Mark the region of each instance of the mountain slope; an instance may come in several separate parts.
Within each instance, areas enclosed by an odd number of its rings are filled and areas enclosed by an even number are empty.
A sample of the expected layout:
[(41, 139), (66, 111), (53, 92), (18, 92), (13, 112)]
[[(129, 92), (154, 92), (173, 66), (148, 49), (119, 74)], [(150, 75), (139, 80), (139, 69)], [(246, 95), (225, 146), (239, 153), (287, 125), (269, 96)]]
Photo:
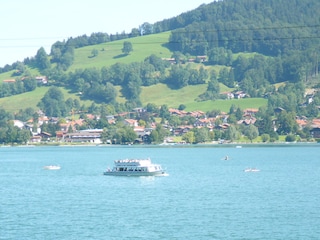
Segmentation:
[[(87, 68), (94, 67), (98, 68), (111, 66), (116, 63), (123, 63), (127, 64), (133, 62), (141, 62), (148, 56), (154, 54), (159, 57), (163, 58), (167, 58), (171, 57), (172, 53), (169, 49), (164, 46), (169, 40), (170, 32), (165, 32), (156, 34), (115, 41), (76, 49), (75, 52), (75, 60), (69, 71), (81, 68)], [(128, 41), (132, 43), (133, 51), (129, 55), (125, 55), (122, 53), (123, 43), (124, 41)], [(99, 52), (96, 57), (92, 57), (92, 49), (97, 49)]]
[[(57, 84), (77, 92), (82, 91), (74, 88), (74, 82), (80, 78), (85, 82), (86, 90), (99, 89), (104, 89), (106, 83), (111, 83), (116, 86), (119, 102), (124, 103), (127, 99), (121, 98), (121, 88), (128, 85), (129, 70), (124, 74), (126, 79), (118, 82), (114, 73), (99, 79), (79, 77), (71, 80), (70, 76), (79, 69), (99, 69), (112, 66), (117, 63), (130, 64), (136, 62), (141, 63), (147, 57), (153, 54), (161, 58), (169, 58), (178, 51), (184, 59), (206, 54), (210, 62), (198, 63), (198, 66), (203, 66), (209, 71), (213, 69), (217, 70), (217, 80), (232, 89), (236, 87), (248, 93), (252, 97), (263, 97), (274, 91), (273, 84), (284, 82), (298, 83), (303, 79), (306, 83), (311, 79), (318, 76), (319, 61), (314, 57), (318, 55), (320, 18), (314, 16), (320, 15), (320, 2), (316, 0), (309, 0), (301, 1), (295, 0), (271, 1), (257, 0), (224, 0), (205, 5), (176, 17), (158, 22), (152, 25), (153, 32), (147, 33), (148, 35), (97, 44), (74, 49), (74, 61), (65, 72), (63, 68), (51, 69), (46, 69), (42, 72), (49, 75)], [(166, 78), (159, 80), (151, 81), (152, 86), (142, 85), (140, 97), (143, 105), (151, 101), (159, 105), (164, 104), (174, 107), (187, 103), (187, 109), (197, 106), (200, 110), (209, 108), (207, 102), (195, 102), (196, 97), (207, 90), (206, 84), (185, 87), (181, 89), (170, 89), (159, 83), (166, 83)], [(132, 42), (133, 51), (127, 55), (121, 53), (124, 41)], [(10, 77), (7, 72), (0, 75), (0, 80)], [(60, 47), (59, 51), (71, 46), (66, 45)], [(170, 73), (170, 67), (165, 70), (167, 77)], [(225, 75), (220, 77), (220, 69), (224, 70)], [(35, 60), (28, 68), (37, 66)], [(266, 101), (258, 101), (262, 105), (266, 105)], [(98, 54), (93, 54), (94, 49)], [(53, 62), (52, 67), (57, 65)]]

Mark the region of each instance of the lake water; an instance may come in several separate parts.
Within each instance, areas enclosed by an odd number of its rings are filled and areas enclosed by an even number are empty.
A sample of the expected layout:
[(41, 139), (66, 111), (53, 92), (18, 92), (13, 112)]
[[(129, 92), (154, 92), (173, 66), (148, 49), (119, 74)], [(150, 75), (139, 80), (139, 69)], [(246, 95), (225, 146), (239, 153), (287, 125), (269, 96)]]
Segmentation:
[[(138, 147), (132, 146), (80, 147), (0, 147), (0, 239), (40, 239), (202, 239), (293, 239), (320, 239), (320, 144), (300, 145), (245, 145), (241, 148), (221, 145), (189, 147)], [(101, 173), (108, 167), (113, 167), (113, 160), (123, 158), (145, 158), (150, 157), (154, 163), (158, 163), (168, 170), (169, 176), (163, 177), (123, 177), (105, 176)], [(62, 169), (56, 171), (44, 170), (43, 165), (59, 164)], [(257, 167), (261, 172), (243, 172), (246, 167)], [(230, 158), (227, 162), (223, 159), (227, 154)]]

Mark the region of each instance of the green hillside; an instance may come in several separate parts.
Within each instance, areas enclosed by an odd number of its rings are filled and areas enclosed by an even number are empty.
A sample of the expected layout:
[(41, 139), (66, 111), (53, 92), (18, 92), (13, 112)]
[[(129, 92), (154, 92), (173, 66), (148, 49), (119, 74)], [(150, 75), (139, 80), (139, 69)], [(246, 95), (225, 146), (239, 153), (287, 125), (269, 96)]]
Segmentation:
[[(46, 87), (39, 87), (34, 90), (34, 91), (16, 95), (10, 97), (0, 98), (0, 108), (12, 113), (18, 112), (21, 109), (25, 109), (29, 107), (36, 109), (37, 109), (37, 104), (48, 90), (50, 88)], [(65, 100), (69, 98), (81, 100), (80, 99), (78, 95), (69, 93), (66, 89), (62, 88), (61, 89), (62, 93), (63, 92)], [(92, 101), (86, 100), (87, 101), (82, 101), (80, 102), (86, 106), (87, 106), (91, 105)]]
[(168, 106), (177, 108), (181, 104), (188, 106), (190, 103), (194, 103), (194, 101), (197, 97), (199, 95), (205, 91), (207, 86), (206, 84), (199, 85), (195, 86), (188, 86), (178, 90), (174, 90), (170, 89), (167, 85), (162, 84), (159, 84), (147, 87), (144, 87), (141, 94), (141, 101), (145, 104), (149, 103), (153, 103), (159, 106), (163, 104), (167, 104)]
[[(116, 63), (123, 63), (127, 64), (133, 62), (140, 62), (152, 54), (165, 58), (169, 58), (173, 54), (169, 49), (163, 46), (168, 42), (170, 32), (166, 32), (156, 34), (133, 38), (125, 40), (132, 42), (133, 50), (127, 57), (122, 55), (123, 40), (116, 41), (75, 49), (75, 59), (73, 65), (67, 70), (71, 72), (77, 69), (91, 68), (100, 68), (104, 66), (110, 66)], [(206, 91), (207, 84), (189, 86), (176, 90), (170, 89), (166, 84), (157, 84), (147, 87), (142, 87), (142, 91), (140, 96), (143, 106), (149, 103), (153, 103), (159, 106), (163, 104), (176, 108), (181, 104), (185, 104), (188, 110), (197, 110), (208, 111), (213, 109), (220, 109), (227, 112), (231, 105), (234, 104), (245, 107), (249, 107), (251, 101), (243, 100), (239, 100), (235, 103), (232, 101), (217, 101), (214, 105), (213, 101), (195, 102), (195, 99), (201, 94)], [(16, 95), (10, 97), (0, 98), (0, 107), (10, 112), (15, 112), (20, 109), (24, 109), (28, 107), (37, 108), (37, 104), (44, 95), (48, 89), (47, 87), (40, 87), (34, 91)], [(78, 99), (86, 106), (90, 105), (92, 101), (82, 101), (79, 96), (75, 94), (71, 94), (66, 88), (60, 87), (66, 99), (70, 97)], [(0, 80), (13, 78), (12, 75), (14, 71), (10, 71), (5, 73), (0, 74)], [(125, 100), (121, 94), (121, 88), (116, 86), (118, 93), (117, 101), (124, 104)], [(214, 69), (218, 72), (223, 67), (218, 65), (216, 66), (205, 66), (206, 70)], [(253, 101), (255, 107), (266, 105), (266, 100), (261, 101)], [(28, 70), (34, 75), (40, 75), (39, 70), (29, 67)], [(100, 50), (96, 57), (92, 57), (92, 49)], [(221, 84), (221, 91), (231, 90)], [(193, 67), (198, 68), (199, 66), (195, 64)]]
[[(319, 61), (314, 58), (318, 56), (319, 36), (317, 29), (319, 19), (313, 18), (319, 14), (319, 0), (295, 1), (295, 5), (289, 0), (280, 1), (246, 0), (241, 1), (225, 0), (203, 5), (196, 9), (172, 18), (156, 22), (144, 31), (144, 36), (134, 37), (140, 32), (116, 34), (93, 33), (89, 36), (85, 35), (54, 43), (49, 54), (42, 49), (38, 51), (36, 56), (23, 63), (17, 63), (0, 70), (0, 88), (2, 96), (13, 96), (0, 99), (0, 106), (11, 111), (21, 108), (36, 106), (47, 88), (38, 88), (32, 92), (14, 95), (28, 90), (19, 82), (15, 85), (6, 86), (1, 89), (1, 82), (5, 79), (13, 78), (13, 74), (19, 72), (24, 76), (46, 75), (49, 79), (49, 84), (60, 87), (66, 99), (70, 96), (74, 98), (80, 98), (76, 95), (70, 95), (69, 91), (77, 93), (82, 92), (84, 97), (98, 103), (126, 103), (128, 108), (141, 104), (153, 103), (157, 105), (166, 104), (170, 107), (177, 107), (182, 103), (190, 110), (209, 111), (213, 109), (228, 110), (232, 104), (245, 108), (256, 108), (267, 105), (266, 95), (280, 99), (273, 100), (274, 108), (279, 107), (293, 109), (288, 103), (291, 99), (285, 99), (292, 93), (300, 95), (292, 104), (298, 106), (303, 102), (304, 89), (295, 84), (304, 81), (308, 88), (316, 88), (319, 80)], [(207, 101), (219, 98), (219, 93), (236, 89), (252, 98), (233, 100), (225, 100)], [(123, 54), (122, 50), (125, 41), (131, 42), (133, 50), (128, 54)], [(282, 97), (274, 86), (292, 84), (289, 89), (281, 89)], [(163, 62), (160, 58), (173, 58), (177, 64), (172, 66), (167, 62)], [(201, 63), (204, 58), (194, 56), (205, 56), (207, 62)], [(199, 94), (203, 101), (198, 103)], [(191, 61), (196, 63), (185, 64)]]
[[(144, 87), (141, 94), (141, 100), (144, 105), (151, 103), (155, 104), (159, 106), (165, 104), (169, 106), (174, 108), (178, 108), (180, 104), (184, 104), (187, 111), (201, 110), (206, 112), (214, 109), (218, 109), (225, 112), (229, 112), (231, 105), (236, 105), (242, 109), (251, 108), (257, 108), (267, 105), (267, 99), (259, 98), (247, 98), (243, 99), (223, 100), (210, 101), (196, 102), (195, 99), (202, 93), (206, 90), (208, 84), (204, 84), (195, 86), (187, 86), (182, 89), (178, 90), (173, 90), (167, 87), (167, 85), (162, 84), (158, 84), (148, 87)], [(222, 86), (220, 87), (224, 90), (228, 89)]]
[[(123, 63), (140, 62), (152, 54), (165, 58), (171, 57), (172, 53), (164, 46), (168, 41), (170, 32), (156, 34), (133, 38), (128, 40), (132, 43), (134, 50), (127, 56), (121, 56), (122, 52), (123, 40), (80, 48), (75, 50), (75, 61), (68, 71), (73, 71), (77, 69), (94, 67), (99, 68), (106, 66), (110, 66), (118, 62)], [(170, 89), (166, 84), (159, 84), (146, 87), (142, 87), (142, 91), (140, 96), (143, 106), (149, 103), (153, 103), (159, 106), (165, 104), (176, 109), (181, 104), (185, 105), (187, 111), (199, 110), (206, 111), (210, 111), (214, 109), (218, 109), (225, 112), (228, 112), (232, 104), (236, 105), (243, 109), (248, 108), (257, 108), (267, 105), (267, 100), (259, 98), (232, 100), (224, 100), (197, 102), (195, 100), (199, 95), (206, 91), (207, 84), (187, 86), (181, 89), (176, 90)], [(47, 91), (48, 87), (41, 87), (33, 91), (9, 97), (0, 98), (0, 107), (8, 111), (13, 113), (25, 108), (30, 107), (36, 109), (38, 103)], [(60, 87), (66, 99), (70, 97), (75, 99), (79, 99), (84, 106), (88, 106), (94, 101), (82, 101), (78, 95), (69, 93), (67, 89)], [(0, 74), (0, 80), (8, 79), (12, 78), (13, 71)], [(120, 93), (121, 88), (117, 85), (118, 96), (117, 101), (124, 104), (125, 100)], [(206, 70), (214, 69), (219, 72), (222, 66), (206, 66)], [(91, 57), (91, 53), (93, 49), (99, 49), (99, 54), (95, 57)], [(33, 75), (39, 75), (38, 69), (29, 68)], [(230, 90), (222, 84), (220, 86), (222, 92)], [(248, 54), (244, 53), (243, 55), (248, 57)]]
[[(144, 60), (149, 55), (154, 54), (159, 57), (164, 58), (171, 57), (172, 53), (170, 52), (168, 48), (164, 47), (164, 44), (167, 43), (171, 32), (165, 32), (163, 33), (149, 35), (122, 40), (111, 42), (80, 48), (75, 50), (75, 60), (73, 64), (69, 70), (72, 71), (76, 69), (93, 67), (100, 68), (104, 66), (110, 66), (116, 63), (123, 63), (127, 64), (133, 62), (140, 62)], [(133, 51), (128, 55), (123, 55), (122, 50), (124, 41), (128, 41), (132, 43)], [(92, 57), (92, 50), (94, 49), (98, 50), (98, 54), (96, 57)]]
[(224, 112), (229, 112), (231, 106), (234, 105), (242, 109), (254, 108), (258, 109), (263, 106), (267, 106), (267, 99), (261, 98), (245, 98), (243, 99), (222, 100), (211, 101), (197, 102), (192, 102), (188, 104), (186, 110), (189, 111), (200, 110), (206, 112), (216, 109), (220, 110)]

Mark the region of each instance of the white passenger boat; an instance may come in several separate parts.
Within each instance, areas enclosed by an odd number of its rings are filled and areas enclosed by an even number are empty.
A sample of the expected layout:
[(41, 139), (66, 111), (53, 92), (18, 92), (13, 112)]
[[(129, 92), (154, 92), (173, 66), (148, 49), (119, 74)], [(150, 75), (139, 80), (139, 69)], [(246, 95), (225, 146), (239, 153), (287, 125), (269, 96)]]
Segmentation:
[(153, 164), (150, 159), (150, 158), (146, 159), (127, 159), (115, 160), (114, 162), (115, 166), (111, 169), (109, 168), (102, 174), (106, 175), (119, 176), (167, 176), (168, 174), (162, 169), (161, 165), (157, 164)]
[(59, 170), (62, 168), (58, 165), (49, 165), (42, 167), (47, 170)]

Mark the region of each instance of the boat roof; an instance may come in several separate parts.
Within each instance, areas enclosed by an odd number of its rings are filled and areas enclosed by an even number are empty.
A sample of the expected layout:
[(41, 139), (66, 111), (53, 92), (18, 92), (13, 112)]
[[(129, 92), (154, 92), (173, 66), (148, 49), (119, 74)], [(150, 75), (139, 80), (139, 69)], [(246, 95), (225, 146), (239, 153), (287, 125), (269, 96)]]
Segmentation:
[(116, 160), (114, 161), (116, 166), (146, 166), (155, 165), (153, 164), (152, 164), (150, 159), (149, 158), (147, 159), (124, 159)]

